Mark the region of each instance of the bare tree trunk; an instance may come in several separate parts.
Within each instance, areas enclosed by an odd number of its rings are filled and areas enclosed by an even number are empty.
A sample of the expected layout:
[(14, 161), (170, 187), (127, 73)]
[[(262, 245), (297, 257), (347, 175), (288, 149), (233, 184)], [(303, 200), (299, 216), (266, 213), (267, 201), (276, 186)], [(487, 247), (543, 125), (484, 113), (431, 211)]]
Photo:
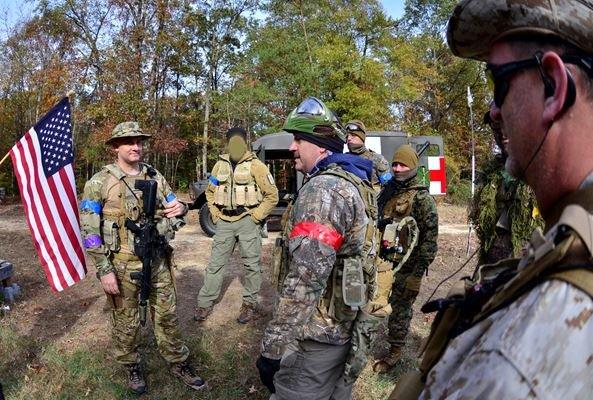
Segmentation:
[(202, 140), (202, 163), (200, 179), (206, 179), (207, 163), (207, 152), (208, 130), (209, 126), (210, 106), (210, 85), (208, 81), (205, 96), (205, 107), (204, 126)]

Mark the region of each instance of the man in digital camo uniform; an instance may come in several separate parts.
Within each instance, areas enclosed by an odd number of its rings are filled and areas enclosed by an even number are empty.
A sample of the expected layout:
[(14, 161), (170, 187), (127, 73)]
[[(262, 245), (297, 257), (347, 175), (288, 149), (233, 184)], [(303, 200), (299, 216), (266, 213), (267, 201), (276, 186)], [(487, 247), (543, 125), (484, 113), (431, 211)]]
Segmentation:
[[(388, 322), (389, 333), (387, 339), (390, 344), (389, 352), (386, 357), (376, 362), (373, 368), (377, 372), (385, 372), (391, 370), (400, 358), (408, 332), (413, 312), (412, 307), (419, 293), (422, 278), (437, 254), (438, 216), (435, 202), (425, 186), (418, 185), (417, 171), (419, 163), (417, 154), (410, 145), (402, 145), (395, 151), (392, 163), (393, 179), (388, 182), (381, 193), (378, 200), (379, 212), (379, 231), (384, 231), (386, 224), (402, 221), (405, 217), (412, 217), (415, 221), (418, 231), (417, 243), (408, 258), (394, 276), (390, 299), (392, 310)], [(394, 262), (400, 261), (396, 258)]]
[(373, 163), (373, 173), (371, 178), (371, 182), (377, 193), (381, 190), (381, 186), (385, 184), (391, 179), (392, 175), (387, 161), (381, 154), (377, 153), (372, 150), (367, 148), (365, 144), (366, 136), (366, 128), (362, 121), (358, 120), (350, 120), (345, 126), (347, 134), (347, 145), (350, 153), (358, 155), (369, 160)]
[[(142, 141), (151, 136), (142, 131), (137, 122), (125, 122), (116, 126), (106, 144), (111, 146), (117, 155), (116, 162), (106, 166), (86, 183), (82, 200), (80, 204), (83, 243), (90, 258), (94, 261), (101, 284), (112, 307), (112, 337), (116, 361), (126, 366), (129, 373), (128, 386), (139, 395), (147, 389), (140, 366), (140, 355), (136, 350), (139, 325), (138, 303), (139, 283), (131, 279), (131, 273), (142, 271), (142, 262), (134, 253), (134, 234), (125, 227), (126, 218), (138, 222), (143, 208), (142, 192), (135, 189), (135, 180), (155, 180), (157, 184), (157, 229), (166, 241), (173, 239), (174, 231), (184, 224), (183, 215), (187, 214), (188, 206), (178, 200), (163, 176), (152, 167), (141, 162), (142, 152)], [(196, 375), (188, 362), (189, 350), (180, 338), (176, 307), (176, 295), (171, 268), (172, 248), (167, 244), (152, 265), (152, 285), (149, 298), (150, 314), (159, 351), (170, 366), (170, 372), (196, 391), (206, 387), (206, 382)]]
[(262, 280), (260, 263), (262, 246), (261, 231), (266, 218), (278, 202), (278, 191), (273, 178), (268, 169), (248, 147), (245, 130), (238, 127), (228, 129), (226, 136), (228, 140), (228, 154), (222, 154), (212, 170), (206, 193), (207, 202), (216, 230), (213, 240), (210, 260), (205, 272), (204, 284), (197, 297), (197, 308), (194, 318), (197, 322), (205, 320), (212, 310), (214, 302), (219, 298), (223, 280), (225, 268), (237, 242), (240, 249), (245, 271), (245, 280), (242, 305), (237, 321), (244, 324), (253, 319)]
[(307, 175), (290, 213), (286, 230), (288, 234), (284, 246), (288, 253), (287, 272), (273, 318), (265, 330), (262, 342), (262, 352), (257, 364), (262, 382), (274, 393), (270, 399), (351, 399), (352, 382), (345, 379), (345, 366), (350, 353), (353, 328), (369, 295), (374, 292), (374, 283), (366, 279), (368, 257), (374, 257), (374, 246), (365, 243), (369, 226), (371, 241), (374, 236), (374, 222), (367, 214), (367, 205), (361, 194), (373, 200), (374, 192), (368, 181), (372, 170), (371, 162), (360, 157), (342, 153), (345, 135), (335, 116), (320, 100), (310, 97), (303, 101), (288, 117), (282, 129), (295, 135), (290, 148), (294, 155), (296, 169)]
[[(466, 398), (487, 399), (588, 399), (593, 391), (593, 318), (593, 214), (593, 159), (590, 155), (593, 143), (593, 0), (467, 0), (458, 4), (449, 20), (447, 38), (450, 48), (455, 55), (487, 62), (487, 75), (493, 84), (494, 102), (490, 110), (492, 120), (500, 122), (507, 145), (506, 169), (512, 176), (522, 179), (533, 188), (546, 228), (545, 236), (536, 229), (525, 254), (521, 259), (508, 260), (494, 269), (484, 266), (475, 274), (465, 295), (473, 304), (460, 301), (463, 297), (458, 295), (455, 307), (442, 310), (439, 324), (433, 329), (421, 367), (425, 388), (420, 397), (424, 399)], [(485, 301), (475, 302), (487, 294)]]

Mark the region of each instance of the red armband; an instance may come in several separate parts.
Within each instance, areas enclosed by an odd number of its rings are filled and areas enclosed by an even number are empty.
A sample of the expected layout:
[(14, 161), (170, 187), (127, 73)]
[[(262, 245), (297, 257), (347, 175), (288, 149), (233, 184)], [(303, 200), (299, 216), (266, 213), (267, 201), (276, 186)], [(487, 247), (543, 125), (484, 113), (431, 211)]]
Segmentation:
[(316, 222), (308, 221), (300, 222), (295, 225), (289, 235), (291, 239), (300, 236), (305, 236), (319, 241), (331, 247), (337, 251), (341, 246), (345, 238), (336, 230)]

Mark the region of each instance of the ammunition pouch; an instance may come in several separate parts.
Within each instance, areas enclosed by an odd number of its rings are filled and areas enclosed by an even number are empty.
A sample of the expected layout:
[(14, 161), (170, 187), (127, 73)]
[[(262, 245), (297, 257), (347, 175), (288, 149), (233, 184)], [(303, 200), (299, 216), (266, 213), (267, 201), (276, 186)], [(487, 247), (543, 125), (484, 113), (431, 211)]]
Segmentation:
[(289, 263), (288, 258), (288, 247), (285, 242), (283, 237), (276, 238), (274, 249), (273, 247), (272, 261), (271, 282), (273, 287), (277, 289), (278, 293), (280, 293), (282, 288), (284, 279), (288, 272)]
[(120, 238), (119, 233), (119, 226), (116, 222), (109, 220), (103, 220), (103, 243), (105, 248), (115, 253), (119, 252), (121, 248)]
[(355, 310), (367, 303), (367, 290), (364, 277), (363, 261), (363, 257), (349, 257), (344, 259), (343, 263), (342, 286), (342, 293), (344, 304), (351, 307), (352, 310)]

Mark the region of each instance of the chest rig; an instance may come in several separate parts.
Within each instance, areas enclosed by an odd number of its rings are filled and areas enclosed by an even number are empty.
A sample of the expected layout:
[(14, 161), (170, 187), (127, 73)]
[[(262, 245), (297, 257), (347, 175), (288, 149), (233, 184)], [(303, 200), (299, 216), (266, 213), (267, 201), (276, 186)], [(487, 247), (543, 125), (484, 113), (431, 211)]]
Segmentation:
[[(156, 172), (151, 166), (145, 166), (142, 173), (137, 176), (127, 176), (116, 165), (112, 164), (104, 167), (109, 173), (108, 178), (103, 187), (104, 202), (103, 209), (102, 231), (104, 244), (110, 251), (119, 255), (118, 257), (135, 258), (134, 251), (134, 234), (125, 227), (125, 222), (128, 218), (133, 222), (138, 222), (141, 215), (143, 206), (142, 191), (135, 189), (135, 180), (149, 180), (154, 178)], [(172, 231), (168, 220), (159, 213), (155, 217), (157, 221), (157, 229), (167, 240), (171, 239)], [(157, 203), (161, 204), (164, 200), (163, 187), (157, 187)]]
[(253, 207), (258, 205), (263, 201), (263, 196), (257, 185), (255, 180), (251, 172), (252, 160), (246, 160), (238, 163), (233, 171), (231, 163), (226, 160), (220, 163), (216, 178), (217, 183), (214, 198), (214, 204), (222, 208), (231, 209), (242, 206), (245, 207)]

